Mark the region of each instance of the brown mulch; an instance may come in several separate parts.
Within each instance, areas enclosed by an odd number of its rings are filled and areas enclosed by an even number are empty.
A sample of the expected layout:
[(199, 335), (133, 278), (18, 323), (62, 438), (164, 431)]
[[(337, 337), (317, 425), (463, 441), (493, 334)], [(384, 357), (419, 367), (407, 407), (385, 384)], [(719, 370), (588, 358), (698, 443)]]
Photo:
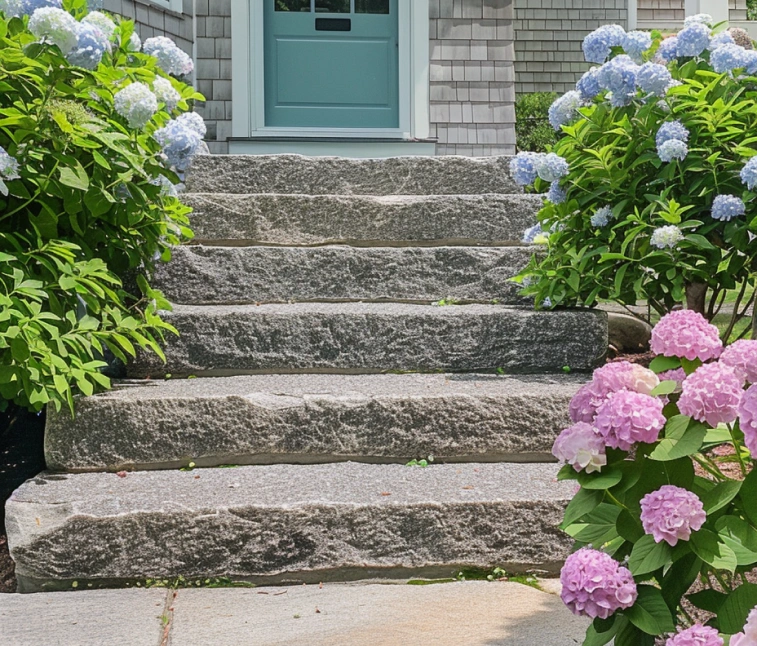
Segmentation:
[(16, 581), (14, 571), (14, 564), (8, 552), (7, 539), (4, 535), (0, 535), (0, 593), (13, 593), (16, 589)]

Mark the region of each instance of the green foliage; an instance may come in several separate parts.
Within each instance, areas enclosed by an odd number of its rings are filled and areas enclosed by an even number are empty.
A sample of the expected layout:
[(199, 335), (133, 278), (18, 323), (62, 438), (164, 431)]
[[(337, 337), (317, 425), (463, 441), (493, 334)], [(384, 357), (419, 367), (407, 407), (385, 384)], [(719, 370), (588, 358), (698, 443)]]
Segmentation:
[[(64, 404), (72, 408), (74, 396), (109, 388), (109, 380), (102, 374), (104, 346), (123, 361), (135, 355), (138, 348), (163, 356), (159, 344), (165, 333), (176, 331), (159, 318), (158, 311), (170, 307), (160, 293), (151, 288), (146, 278), (156, 259), (168, 260), (171, 246), (191, 236), (187, 216), (189, 209), (165, 192), (160, 180), (176, 184), (180, 179), (163, 165), (154, 132), (173, 116), (163, 108), (142, 131), (132, 131), (114, 109), (114, 94), (131, 81), (150, 83), (163, 74), (152, 57), (126, 51), (134, 26), (131, 21), (120, 21), (115, 45), (94, 72), (70, 65), (56, 46), (38, 43), (26, 27), (28, 18), (5, 19), (0, 12), (0, 145), (19, 162), (20, 179), (7, 181), (0, 202), (0, 408), (11, 402), (37, 411), (50, 402), (59, 410)], [(188, 111), (191, 101), (203, 98), (190, 87), (172, 78), (171, 83), (183, 96), (177, 111)], [(67, 0), (63, 5), (79, 18), (86, 14), (86, 0)], [(127, 292), (119, 276), (138, 274), (136, 286)]]
[(548, 122), (548, 110), (550, 106), (557, 97), (557, 93), (547, 92), (538, 92), (519, 95), (515, 103), (516, 125), (516, 142), (519, 151), (543, 152), (554, 145), (560, 136)]

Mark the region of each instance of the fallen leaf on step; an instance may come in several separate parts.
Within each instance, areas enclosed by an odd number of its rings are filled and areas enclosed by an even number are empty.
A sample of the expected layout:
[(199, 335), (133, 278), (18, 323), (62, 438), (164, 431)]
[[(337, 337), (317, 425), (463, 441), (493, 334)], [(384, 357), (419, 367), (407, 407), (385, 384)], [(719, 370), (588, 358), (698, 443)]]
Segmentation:
[(470, 490), (474, 489), (474, 487), (470, 485), (468, 485), (463, 487), (464, 490)]
[(120, 478), (126, 478), (128, 474), (127, 473), (126, 471), (120, 471), (115, 474)]
[(383, 496), (389, 496), (392, 494), (389, 492), (381, 492), (380, 495)]

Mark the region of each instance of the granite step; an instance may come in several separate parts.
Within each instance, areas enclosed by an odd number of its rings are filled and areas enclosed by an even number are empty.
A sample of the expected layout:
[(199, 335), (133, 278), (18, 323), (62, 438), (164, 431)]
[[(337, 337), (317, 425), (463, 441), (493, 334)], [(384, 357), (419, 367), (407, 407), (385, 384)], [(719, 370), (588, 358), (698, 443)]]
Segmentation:
[(72, 581), (85, 590), (89, 583), (123, 584), (136, 579), (231, 577), (263, 582), (327, 581), (420, 575), (450, 576), (462, 567), (503, 567), (512, 572), (534, 567), (555, 571), (570, 549), (571, 540), (556, 527), (575, 487), (573, 482), (556, 482), (557, 465), (527, 464), (471, 464), (418, 467), (343, 463), (323, 465), (280, 465), (182, 471), (152, 471), (129, 473), (124, 477), (109, 473), (43, 474), (20, 487), (6, 503), (9, 545), (22, 591), (71, 587)]
[(248, 376), (117, 383), (115, 391), (77, 400), (75, 418), (67, 411), (48, 411), (45, 445), (48, 469), (59, 471), (111, 471), (186, 467), (190, 463), (207, 467), (227, 464), (318, 463), (350, 460), (375, 463), (406, 462), (433, 456), (436, 462), (492, 461), (552, 461), (550, 451), (557, 433), (569, 424), (568, 403), (587, 376), (562, 375), (517, 377), (479, 374), (333, 375), (303, 375)]
[(223, 376), (242, 374), (294, 372), (369, 373), (399, 371), (428, 372), (472, 372), (486, 370), (516, 373), (560, 373), (566, 366), (575, 371), (587, 371), (601, 364), (607, 349), (607, 313), (595, 310), (538, 311), (499, 305), (463, 305), (443, 306), (385, 303), (300, 303), (292, 304), (200, 306), (179, 304), (163, 318), (177, 328), (181, 335), (166, 338), (166, 364), (151, 354), (141, 354), (128, 367), (129, 377), (186, 376)]
[(425, 196), (403, 195), (378, 196), (200, 193), (182, 194), (182, 201), (195, 209), (189, 217), (196, 243), (253, 244), (310, 246), (328, 244), (349, 244), (355, 246), (415, 246), (448, 244), (487, 245), (520, 244), (524, 231), (533, 225), (543, 201), (540, 195), (441, 195)]
[(526, 267), (535, 250), (528, 247), (359, 248), (343, 246), (311, 247), (235, 247), (184, 246), (174, 248), (171, 262), (157, 267), (153, 283), (171, 302), (189, 304), (274, 303), (324, 301), (382, 301), (431, 303), (446, 297), (463, 302), (525, 304), (531, 300), (519, 295), (520, 286), (509, 280)]
[(509, 173), (509, 156), (475, 158), (455, 156), (426, 157), (416, 156), (376, 159), (358, 159), (334, 157), (315, 157), (287, 154), (283, 155), (202, 155), (195, 158), (187, 177), (187, 189), (192, 192), (261, 193), (285, 193), (363, 195), (429, 195), (501, 193), (517, 193), (522, 191), (511, 179)]

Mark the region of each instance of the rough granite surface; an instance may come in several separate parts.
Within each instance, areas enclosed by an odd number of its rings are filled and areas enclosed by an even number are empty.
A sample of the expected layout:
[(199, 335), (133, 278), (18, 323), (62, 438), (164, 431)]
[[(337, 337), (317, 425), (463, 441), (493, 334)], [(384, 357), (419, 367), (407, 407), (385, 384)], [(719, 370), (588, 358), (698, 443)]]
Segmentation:
[(524, 303), (528, 300), (518, 294), (520, 286), (509, 280), (527, 266), (534, 250), (528, 247), (359, 248), (343, 246), (313, 247), (223, 247), (185, 246), (174, 248), (171, 262), (157, 267), (153, 283), (171, 302), (189, 304), (269, 303), (296, 301), (436, 301), (447, 297), (470, 302)]
[(558, 373), (566, 366), (582, 372), (599, 366), (607, 350), (607, 313), (595, 310), (539, 311), (496, 305), (435, 306), (388, 303), (301, 303), (297, 304), (204, 306), (178, 305), (164, 318), (178, 329), (181, 336), (166, 339), (166, 365), (153, 355), (142, 354), (128, 366), (129, 377), (159, 376), (168, 373), (179, 376), (198, 375), (214, 376), (250, 372), (354, 372), (423, 371), (467, 372), (501, 368), (507, 372), (530, 373)]
[(528, 376), (408, 374), (404, 375), (274, 375), (126, 383), (111, 392), (77, 400), (75, 420), (68, 411), (47, 410), (46, 458), (49, 469), (66, 471), (169, 467), (184, 466), (191, 461), (203, 466), (249, 462), (305, 462), (353, 459), (401, 461), (432, 456), (441, 459), (469, 458), (478, 460), (519, 459), (520, 454), (535, 454), (536, 459), (548, 456), (556, 436), (568, 423), (568, 403), (587, 376)]
[(335, 194), (354, 195), (425, 195), (501, 193), (513, 193), (522, 192), (509, 176), (509, 156), (474, 158), (458, 156), (425, 157), (421, 156), (397, 157), (382, 159), (359, 159), (332, 157), (312, 157), (288, 154), (271, 156), (257, 155), (202, 155), (195, 158), (187, 178), (187, 189), (192, 192)]
[(536, 215), (543, 202), (542, 196), (518, 194), (509, 195), (359, 196), (269, 194), (251, 195), (184, 193), (181, 199), (195, 210), (188, 216), (197, 242), (222, 240), (237, 243), (243, 242), (280, 245), (316, 245), (334, 243), (344, 243), (356, 246), (405, 246), (442, 243), (479, 245), (520, 243), (524, 232), (536, 222)]
[(343, 463), (323, 465), (280, 465), (182, 471), (137, 472), (121, 477), (115, 474), (41, 475), (20, 487), (7, 502), (7, 526), (10, 549), (21, 582), (77, 581), (164, 577), (255, 576), (359, 568), (416, 568), (448, 566), (556, 566), (569, 552), (571, 540), (556, 527), (576, 484), (556, 481), (557, 465), (481, 464), (416, 467)]

